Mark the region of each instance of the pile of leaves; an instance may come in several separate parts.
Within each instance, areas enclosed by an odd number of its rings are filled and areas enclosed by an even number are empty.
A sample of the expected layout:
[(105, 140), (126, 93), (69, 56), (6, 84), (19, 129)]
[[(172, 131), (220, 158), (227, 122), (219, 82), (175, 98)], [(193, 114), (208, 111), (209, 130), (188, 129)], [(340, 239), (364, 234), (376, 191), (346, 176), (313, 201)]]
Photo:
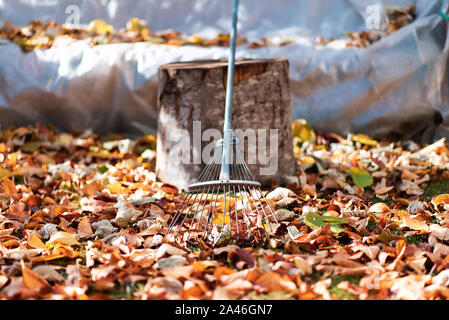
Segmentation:
[[(148, 42), (159, 44), (179, 46), (189, 45), (204, 46), (229, 46), (230, 42), (230, 34), (220, 33), (213, 39), (204, 39), (197, 34), (187, 35), (173, 30), (169, 30), (161, 32), (154, 32), (148, 27), (146, 21), (136, 18), (131, 18), (128, 22), (126, 28), (115, 30), (113, 26), (100, 19), (94, 20), (88, 25), (84, 27), (75, 27), (71, 25), (61, 25), (54, 21), (45, 22), (39, 21), (32, 21), (27, 25), (22, 27), (18, 27), (10, 23), (6, 22), (0, 30), (0, 38), (8, 39), (18, 45), (25, 51), (31, 51), (35, 49), (47, 49), (60, 46), (65, 46), (75, 41), (83, 40), (92, 46), (104, 44), (121, 43)], [(292, 41), (284, 41), (278, 44), (274, 43), (266, 38), (251, 42), (248, 48), (256, 48), (268, 46), (286, 45)], [(247, 39), (241, 35), (237, 35), (237, 45), (242, 45), (247, 43)]]
[(115, 135), (104, 137), (89, 132), (57, 133), (50, 127), (42, 125), (4, 129), (0, 135), (0, 298), (7, 299), (371, 299), (449, 299), (449, 177), (448, 168), (449, 152), (443, 139), (425, 147), (411, 142), (378, 141), (361, 134), (344, 137), (315, 130), (302, 119), (293, 123), (298, 171), (287, 187), (274, 186), (265, 192), (279, 221), (268, 242), (257, 247), (225, 243), (214, 248), (202, 241), (196, 245), (169, 243), (162, 236), (178, 208), (181, 195), (175, 187), (158, 181), (154, 172), (155, 158), (155, 137), (145, 136), (134, 140)]
[[(383, 30), (366, 30), (359, 32), (345, 32), (349, 39), (345, 42), (347, 47), (351, 47), (366, 48), (370, 45), (406, 26), (414, 22), (416, 18), (416, 7), (414, 6), (407, 5), (404, 7), (388, 7), (385, 9), (388, 19), (388, 23)], [(325, 41), (320, 35), (316, 41), (317, 44), (327, 44), (337, 39), (334, 38)]]

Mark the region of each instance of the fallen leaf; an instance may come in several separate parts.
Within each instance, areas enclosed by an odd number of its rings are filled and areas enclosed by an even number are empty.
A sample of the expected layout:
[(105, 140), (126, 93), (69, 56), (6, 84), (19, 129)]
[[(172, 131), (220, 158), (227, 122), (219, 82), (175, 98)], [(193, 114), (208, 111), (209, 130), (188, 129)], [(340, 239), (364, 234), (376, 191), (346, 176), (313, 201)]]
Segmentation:
[(34, 272), (26, 266), (25, 265), (23, 261), (21, 262), (22, 268), (22, 276), (24, 285), (28, 288), (39, 292), (46, 291), (50, 290), (51, 288), (50, 284), (42, 277)]
[(60, 273), (56, 271), (56, 267), (55, 266), (47, 265), (40, 265), (33, 268), (32, 271), (43, 278), (48, 281), (57, 282), (61, 282), (65, 281), (65, 279)]
[(35, 233), (30, 239), (27, 244), (33, 248), (40, 249), (46, 249), (46, 247), (44, 243), (41, 240)]
[(364, 134), (356, 134), (351, 136), (351, 140), (363, 144), (370, 146), (375, 146), (379, 143), (376, 140), (372, 139), (368, 136)]
[(325, 227), (328, 223), (330, 226), (331, 231), (338, 234), (344, 230), (345, 229), (339, 225), (343, 224), (347, 224), (347, 220), (340, 218), (329, 216), (324, 216), (314, 212), (309, 212), (305, 217), (305, 224), (311, 228), (313, 229), (317, 229), (321, 227)]
[(123, 192), (121, 183), (117, 182), (107, 184), (105, 188), (109, 190), (112, 194), (122, 194)]
[(15, 185), (8, 177), (4, 177), (1, 184), (1, 188), (3, 191), (6, 197), (10, 198), (19, 199)]
[(93, 232), (88, 218), (82, 218), (79, 223), (78, 226), (78, 233), (80, 238), (88, 238), (92, 236), (93, 234)]
[(76, 240), (75, 235), (72, 234), (67, 232), (62, 231), (58, 231), (51, 236), (47, 243), (58, 243), (63, 244), (69, 246), (76, 245), (80, 245), (80, 243)]
[(350, 174), (354, 182), (357, 186), (362, 188), (370, 186), (373, 184), (373, 180), (371, 176), (367, 170), (360, 168), (356, 167), (352, 167), (350, 171)]

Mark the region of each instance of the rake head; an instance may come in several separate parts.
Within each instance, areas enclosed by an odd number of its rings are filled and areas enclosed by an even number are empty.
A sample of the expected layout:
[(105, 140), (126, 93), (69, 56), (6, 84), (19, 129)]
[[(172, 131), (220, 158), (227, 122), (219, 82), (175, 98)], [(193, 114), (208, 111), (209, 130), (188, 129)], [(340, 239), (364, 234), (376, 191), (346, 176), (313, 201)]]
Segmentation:
[(171, 221), (166, 234), (172, 241), (184, 243), (185, 242), (196, 243), (200, 240), (214, 245), (231, 242), (246, 241), (256, 243), (265, 242), (268, 238), (268, 234), (274, 231), (274, 227), (278, 223), (274, 215), (274, 205), (265, 198), (261, 190), (261, 184), (255, 180), (247, 166), (237, 146), (238, 142), (235, 136), (231, 141), (229, 148), (226, 147), (223, 139), (218, 142), (215, 148), (213, 157), (201, 173), (197, 182), (189, 186), (189, 190)]

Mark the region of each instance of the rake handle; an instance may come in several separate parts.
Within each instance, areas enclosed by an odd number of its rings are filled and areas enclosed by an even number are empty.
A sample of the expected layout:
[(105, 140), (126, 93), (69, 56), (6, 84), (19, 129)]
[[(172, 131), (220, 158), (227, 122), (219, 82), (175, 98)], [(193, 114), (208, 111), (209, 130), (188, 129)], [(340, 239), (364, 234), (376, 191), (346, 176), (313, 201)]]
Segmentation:
[(224, 130), (231, 129), (232, 127), (232, 103), (234, 76), (235, 57), (236, 45), (237, 31), (238, 9), (239, 0), (233, 0), (233, 9), (232, 28), (230, 38), (230, 52), (228, 62), (227, 89), (226, 87), (225, 113)]
[(232, 104), (234, 77), (235, 56), (236, 46), (237, 31), (238, 9), (239, 0), (233, 0), (233, 9), (232, 28), (230, 38), (230, 52), (228, 62), (228, 69), (227, 82), (225, 106), (225, 115), (223, 133), (223, 155), (220, 176), (220, 180), (225, 181), (230, 179), (229, 165), (233, 161), (231, 153), (232, 143)]

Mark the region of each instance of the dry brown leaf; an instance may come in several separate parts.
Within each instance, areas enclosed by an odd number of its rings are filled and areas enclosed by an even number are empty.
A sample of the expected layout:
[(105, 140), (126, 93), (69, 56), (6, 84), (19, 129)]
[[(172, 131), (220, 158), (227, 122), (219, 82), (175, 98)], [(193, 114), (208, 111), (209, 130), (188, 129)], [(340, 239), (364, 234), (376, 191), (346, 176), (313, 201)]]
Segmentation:
[(39, 292), (46, 291), (50, 290), (51, 288), (50, 284), (42, 277), (34, 272), (26, 266), (25, 265), (23, 261), (22, 262), (22, 276), (24, 285), (28, 288)]
[(79, 223), (78, 226), (78, 234), (80, 238), (89, 238), (93, 236), (93, 232), (88, 218), (82, 218)]
[(79, 245), (81, 244), (76, 240), (75, 235), (67, 232), (62, 231), (58, 231), (51, 236), (47, 243), (58, 243), (63, 244), (68, 246)]

